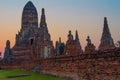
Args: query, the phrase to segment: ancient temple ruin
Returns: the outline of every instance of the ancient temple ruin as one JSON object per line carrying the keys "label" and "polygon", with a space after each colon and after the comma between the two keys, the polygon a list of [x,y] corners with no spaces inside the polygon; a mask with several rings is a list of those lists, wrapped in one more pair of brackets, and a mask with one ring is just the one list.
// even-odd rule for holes
{"label": "ancient temple ruin", "polygon": [[48,31],[46,20],[44,7],[43,9],[42,7],[41,16],[40,25],[38,25],[38,14],[36,8],[30,0],[25,6],[23,9],[22,18],[22,22],[20,32],[19,30],[17,35],[16,33],[16,40],[15,45],[12,50],[13,50],[13,56],[16,61],[25,60],[30,60],[36,58],[36,59],[45,58],[49,57],[54,56],[53,51],[53,42],[51,41],[51,37]]}
{"label": "ancient temple ruin", "polygon": [[33,71],[36,67],[40,69],[39,71],[43,73],[57,76],[62,77],[67,77],[71,78],[75,80],[79,80],[83,79],[88,80],[120,80],[120,41],[119,43],[119,47],[116,47],[112,38],[111,35],[108,24],[107,19],[107,17],[104,18],[103,32],[101,37],[100,44],[97,50],[89,35],[88,37],[87,35],[87,40],[86,38],[87,43],[85,47],[85,50],[83,49],[82,48],[79,37],[78,31],[76,29],[75,36],[73,35],[71,30],[70,29],[67,36],[67,41],[64,43],[60,37],[58,41],[57,40],[54,48],[53,43],[51,39],[51,35],[50,35],[46,20],[45,10],[46,9],[42,8],[41,13],[40,22],[38,22],[38,15],[36,7],[35,7],[31,1],[28,1],[28,2],[23,9],[22,18],[21,28],[20,29],[16,35],[15,42],[15,44],[11,50],[10,46],[10,42],[11,41],[7,40],[5,50],[4,56],[4,60],[0,62],[0,69],[17,69],[28,70]]}

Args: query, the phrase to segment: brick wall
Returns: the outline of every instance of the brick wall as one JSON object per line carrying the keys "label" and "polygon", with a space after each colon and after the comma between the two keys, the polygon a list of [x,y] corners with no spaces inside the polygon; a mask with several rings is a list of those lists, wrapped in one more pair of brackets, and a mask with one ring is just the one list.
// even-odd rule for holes
{"label": "brick wall", "polygon": [[74,80],[79,80],[80,78],[94,80],[100,80],[98,79],[102,80],[105,79],[116,80],[120,80],[120,53],[119,51],[115,52],[110,51],[110,52],[99,53],[91,54],[85,54],[73,56],[63,56],[57,57],[46,59],[41,60],[39,61],[40,71],[44,73],[50,74],[62,77],[68,77],[76,79]]}
{"label": "brick wall", "polygon": [[44,59],[31,61],[27,62],[29,61],[18,63],[12,63],[2,64],[1,67],[3,69],[8,69],[6,68],[12,69],[16,68],[29,70],[33,70],[34,66],[39,66],[40,68],[40,72],[52,75],[55,75],[61,77],[69,77],[74,79],[75,80],[80,80],[81,78],[89,80],[105,80],[103,79],[112,80],[120,80],[120,51],[118,50],[116,51],[99,52],[98,52],[90,54],[84,54],[72,56],[62,56],[51,58]]}

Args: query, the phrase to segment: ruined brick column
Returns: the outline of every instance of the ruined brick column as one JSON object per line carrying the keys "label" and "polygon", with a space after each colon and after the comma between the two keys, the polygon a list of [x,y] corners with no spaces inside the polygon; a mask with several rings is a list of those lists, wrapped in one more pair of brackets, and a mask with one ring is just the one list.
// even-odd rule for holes
{"label": "ruined brick column", "polygon": [[4,55],[4,60],[3,58],[4,62],[8,63],[9,62],[13,62],[12,53],[10,46],[10,41],[8,40],[7,39],[6,44]]}

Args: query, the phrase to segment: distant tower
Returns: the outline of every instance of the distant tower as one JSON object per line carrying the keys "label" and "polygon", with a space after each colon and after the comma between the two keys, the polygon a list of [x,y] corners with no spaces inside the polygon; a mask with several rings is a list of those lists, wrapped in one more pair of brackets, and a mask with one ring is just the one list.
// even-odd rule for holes
{"label": "distant tower", "polygon": [[79,40],[78,31],[76,29],[75,40],[77,45],[81,48],[81,45]]}
{"label": "distant tower", "polygon": [[6,44],[4,55],[4,62],[13,62],[12,53],[10,46],[10,41],[8,40],[7,39]]}
{"label": "distant tower", "polygon": [[101,42],[99,46],[99,50],[103,50],[112,49],[115,47],[114,44],[113,39],[112,39],[110,31],[108,26],[107,19],[105,16],[104,20],[104,24],[103,31],[101,39]]}

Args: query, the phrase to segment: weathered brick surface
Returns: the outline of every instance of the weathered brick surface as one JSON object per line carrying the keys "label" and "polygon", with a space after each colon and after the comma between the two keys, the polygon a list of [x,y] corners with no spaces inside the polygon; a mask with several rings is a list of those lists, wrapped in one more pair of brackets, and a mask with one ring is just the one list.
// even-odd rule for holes
{"label": "weathered brick surface", "polygon": [[81,78],[89,80],[105,80],[103,79],[112,80],[120,80],[120,52],[118,49],[117,51],[111,50],[112,51],[103,52],[99,52],[88,54],[83,54],[72,56],[62,56],[51,58],[42,59],[40,60],[22,61],[19,63],[2,63],[0,64],[0,68],[5,69],[18,69],[33,70],[34,66],[39,66],[40,68],[40,72],[42,72],[48,74],[55,75],[61,77],[69,77],[74,79],[75,80],[80,80]]}

